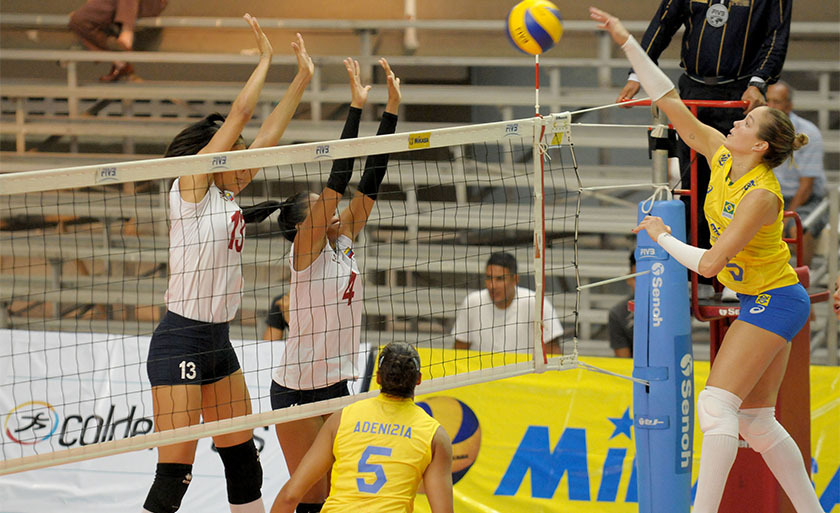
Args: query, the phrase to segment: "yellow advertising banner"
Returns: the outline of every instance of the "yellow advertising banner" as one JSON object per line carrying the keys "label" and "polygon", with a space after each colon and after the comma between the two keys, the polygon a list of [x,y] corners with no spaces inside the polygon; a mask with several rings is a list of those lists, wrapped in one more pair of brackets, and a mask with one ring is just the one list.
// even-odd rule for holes
{"label": "yellow advertising banner", "polygon": [[[417,402],[440,421],[453,440],[453,470],[455,510],[459,512],[597,512],[612,513],[637,511],[632,410],[632,383],[613,376],[580,369],[528,375],[453,389],[417,398]],[[811,367],[812,476],[824,509],[829,512],[840,512],[840,375],[836,367]],[[455,359],[440,349],[420,350],[425,376],[455,373]],[[628,376],[632,371],[632,360],[613,358],[585,358],[586,362],[608,371]],[[709,362],[695,362],[695,390],[702,390],[709,373]],[[697,476],[702,433],[695,428],[693,476]],[[415,512],[430,512],[428,503],[423,495],[418,495]]]}

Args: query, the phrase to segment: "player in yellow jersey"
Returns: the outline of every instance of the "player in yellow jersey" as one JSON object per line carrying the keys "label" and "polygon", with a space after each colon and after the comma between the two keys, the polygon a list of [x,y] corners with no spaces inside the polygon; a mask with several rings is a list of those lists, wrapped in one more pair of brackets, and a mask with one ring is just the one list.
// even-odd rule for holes
{"label": "player in yellow jersey", "polygon": [[378,361],[377,382],[382,389],[378,396],[357,402],[330,417],[319,432],[313,444],[290,479],[279,493],[272,508],[272,513],[293,513],[302,495],[332,468],[330,493],[321,511],[325,513],[412,513],[417,489],[422,479],[432,513],[450,513],[454,512],[451,475],[452,452],[449,437],[439,423],[414,403],[414,388],[421,382],[420,359],[415,349],[407,344],[395,341],[382,349]]}
{"label": "player in yellow jersey", "polygon": [[683,104],[670,79],[653,63],[616,17],[592,7],[589,15],[622,47],[648,95],[667,116],[685,142],[709,161],[712,172],[704,208],[710,225],[712,248],[706,250],[685,244],[670,235],[670,230],[660,218],[647,216],[634,231],[646,230],[667,252],[686,267],[707,277],[715,277],[739,294],[740,315],[727,332],[708,377],[706,388],[698,394],[697,412],[703,440],[694,513],[714,513],[718,508],[727,477],[737,452],[739,432],[754,450],[760,453],[799,513],[822,512],[797,445],[775,418],[774,408],[790,351],[790,340],[808,322],[810,299],[789,264],[790,252],[782,241],[783,198],[772,170],[808,141],[807,136],[796,134],[788,117],[779,110],[766,107],[755,108],[726,135],[698,121]]}

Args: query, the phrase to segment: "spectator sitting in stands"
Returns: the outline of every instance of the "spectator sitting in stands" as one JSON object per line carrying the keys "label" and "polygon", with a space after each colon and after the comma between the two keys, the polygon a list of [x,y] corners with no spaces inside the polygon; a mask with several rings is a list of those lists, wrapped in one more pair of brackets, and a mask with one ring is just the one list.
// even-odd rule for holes
{"label": "spectator sitting in stands", "polygon": [[[793,157],[773,170],[780,184],[786,210],[795,210],[803,221],[822,201],[826,195],[826,179],[823,162],[823,150],[822,137],[818,128],[811,122],[793,113],[793,90],[786,82],[780,81],[767,89],[768,106],[781,110],[787,114],[792,122],[796,132],[807,134],[810,143],[793,153]],[[819,234],[828,222],[828,210],[819,216],[810,227],[804,227],[803,244],[804,253],[802,262],[796,264],[810,266]],[[788,238],[795,235],[792,231],[794,227],[793,223],[788,223],[785,227]]]}
{"label": "spectator sitting in stands", "polygon": [[[629,358],[633,357],[633,346],[634,314],[628,310],[628,301],[632,299],[635,285],[635,278],[628,278],[627,282],[630,287],[630,293],[627,297],[622,299],[611,308],[608,315],[608,330],[610,346],[614,351],[615,356]],[[636,260],[632,249],[629,256],[630,268],[630,273],[636,272]]]}
{"label": "spectator sitting in stands", "polygon": [[[518,286],[519,279],[515,257],[509,253],[497,252],[491,255],[486,264],[485,277],[485,289],[468,294],[458,309],[452,333],[455,337],[455,349],[471,349],[485,352],[530,351],[532,346],[534,309],[536,299],[534,291]],[[547,353],[560,353],[559,340],[563,333],[563,327],[550,301],[544,299],[543,318],[545,320],[544,335]]]}
{"label": "spectator sitting in stands", "polygon": [[[83,45],[93,51],[105,51],[109,50],[132,51],[135,41],[135,26],[138,18],[158,16],[166,7],[168,0],[87,0],[83,6],[70,14],[69,29],[79,36]],[[133,76],[134,70],[130,63],[119,60],[114,62],[109,73],[99,78],[103,82],[113,82]]]}

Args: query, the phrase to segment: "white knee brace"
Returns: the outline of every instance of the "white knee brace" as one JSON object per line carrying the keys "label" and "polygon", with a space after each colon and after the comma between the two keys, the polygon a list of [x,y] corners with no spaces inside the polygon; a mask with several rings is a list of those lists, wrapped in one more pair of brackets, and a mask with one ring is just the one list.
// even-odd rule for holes
{"label": "white knee brace", "polygon": [[790,436],[781,424],[775,419],[775,410],[772,406],[765,408],[756,408],[741,410],[738,415],[739,419],[739,427],[740,433],[754,451],[761,453],[771,449],[783,441]]}
{"label": "white knee brace", "polygon": [[738,409],[742,401],[738,396],[720,388],[712,387],[707,387],[698,394],[697,411],[700,428],[704,435],[727,435],[737,439],[739,426],[738,419]]}

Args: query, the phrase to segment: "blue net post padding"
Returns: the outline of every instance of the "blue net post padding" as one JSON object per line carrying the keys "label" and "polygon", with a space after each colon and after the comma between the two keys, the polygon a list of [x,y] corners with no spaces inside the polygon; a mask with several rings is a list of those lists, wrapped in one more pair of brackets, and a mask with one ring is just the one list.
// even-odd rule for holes
{"label": "blue net post padding", "polygon": [[[650,385],[634,384],[634,425],[638,472],[639,513],[671,512],[676,513],[689,512],[691,501],[691,479],[694,420],[693,363],[690,329],[690,313],[687,271],[643,231],[638,235],[636,249],[637,271],[651,271],[636,278],[635,293],[634,354],[634,376],[649,381]],[[672,235],[685,242],[685,207],[681,201],[655,202],[650,215],[660,216],[672,230]],[[639,221],[645,216],[640,203],[638,214]]]}

